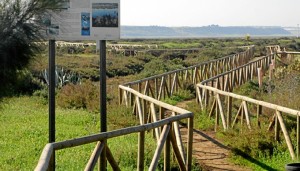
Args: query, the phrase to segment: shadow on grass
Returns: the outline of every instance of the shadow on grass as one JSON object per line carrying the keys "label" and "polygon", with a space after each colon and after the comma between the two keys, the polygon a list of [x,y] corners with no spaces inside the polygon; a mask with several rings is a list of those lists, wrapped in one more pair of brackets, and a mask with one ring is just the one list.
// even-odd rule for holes
{"label": "shadow on grass", "polygon": [[[277,171],[277,170],[268,165],[267,165],[252,157],[246,153],[239,149],[235,148],[231,148],[223,144],[212,137],[211,137],[204,132],[195,129],[193,130],[194,134],[198,134],[205,138],[209,141],[210,141],[216,145],[220,147],[231,151],[235,154],[239,156],[240,156],[246,160],[247,160],[252,163],[260,167],[261,169],[271,171]],[[186,126],[186,124],[185,123],[181,123],[180,122],[181,126]]]}
{"label": "shadow on grass", "polygon": [[266,164],[259,161],[252,157],[246,153],[240,150],[241,149],[233,148],[232,151],[233,153],[242,157],[246,160],[247,160],[252,163],[255,164],[265,170],[272,171],[276,171],[276,169],[275,169],[270,166],[266,165]]}

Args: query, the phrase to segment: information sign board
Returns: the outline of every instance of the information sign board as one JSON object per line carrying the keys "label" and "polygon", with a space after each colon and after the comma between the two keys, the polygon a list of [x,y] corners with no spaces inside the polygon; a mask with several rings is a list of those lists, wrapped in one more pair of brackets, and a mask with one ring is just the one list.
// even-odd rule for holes
{"label": "information sign board", "polygon": [[115,40],[120,39],[120,0],[63,0],[62,8],[60,9],[51,10],[51,11],[44,14],[42,20],[44,26],[42,30],[43,34],[45,34],[48,39],[55,40]]}

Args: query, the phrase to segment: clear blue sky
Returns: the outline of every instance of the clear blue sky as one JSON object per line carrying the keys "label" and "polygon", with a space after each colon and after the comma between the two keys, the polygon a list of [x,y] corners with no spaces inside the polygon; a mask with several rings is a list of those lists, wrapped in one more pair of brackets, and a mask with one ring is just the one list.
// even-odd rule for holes
{"label": "clear blue sky", "polygon": [[221,26],[292,26],[296,27],[300,22],[300,0],[121,0],[121,25],[150,26],[148,25],[167,26],[205,26],[213,24],[217,24]]}

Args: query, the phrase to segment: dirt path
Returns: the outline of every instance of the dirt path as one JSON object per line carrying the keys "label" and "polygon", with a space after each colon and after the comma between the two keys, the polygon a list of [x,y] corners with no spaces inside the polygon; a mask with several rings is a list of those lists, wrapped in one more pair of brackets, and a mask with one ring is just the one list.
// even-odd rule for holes
{"label": "dirt path", "polygon": [[[233,163],[229,162],[229,159],[230,149],[217,140],[215,136],[215,132],[211,131],[206,131],[206,132],[194,129],[193,136],[193,156],[203,169],[204,170],[209,170],[207,171],[216,170],[238,171],[248,171],[252,170],[241,166],[235,165]],[[181,127],[181,132],[183,136],[183,141],[186,143],[187,139],[185,135],[187,135],[187,130],[185,127]],[[178,107],[184,108],[188,110],[187,105],[188,101],[187,101],[177,104]]]}

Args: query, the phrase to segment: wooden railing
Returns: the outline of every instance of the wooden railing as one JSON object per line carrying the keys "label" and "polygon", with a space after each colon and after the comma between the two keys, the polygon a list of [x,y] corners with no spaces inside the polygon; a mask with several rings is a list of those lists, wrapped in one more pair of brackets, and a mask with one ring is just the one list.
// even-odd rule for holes
{"label": "wooden railing", "polygon": [[[249,46],[246,51],[236,54],[213,60],[189,67],[150,77],[136,81],[130,82],[123,85],[136,90],[141,93],[159,100],[172,96],[176,92],[181,88],[184,88],[185,85],[193,84],[194,85],[202,81],[210,78],[217,75],[233,69],[248,62],[253,58],[254,52],[254,46]],[[125,98],[126,99],[125,103],[132,105],[134,100],[129,92],[127,95],[120,92],[119,96],[120,100]]]}
{"label": "wooden railing", "polygon": [[[164,168],[168,170],[170,169],[170,144],[172,144],[173,150],[181,170],[191,170],[192,156],[193,123],[193,113],[183,109],[164,103],[142,94],[136,91],[123,86],[119,86],[123,91],[127,91],[134,95],[137,104],[135,112],[139,117],[140,121],[140,125],[122,129],[88,136],[59,142],[50,143],[46,145],[43,151],[38,164],[35,170],[38,171],[48,170],[50,161],[52,156],[55,151],[91,143],[98,142],[92,155],[85,169],[86,170],[93,170],[97,160],[102,151],[105,150],[108,161],[114,170],[120,170],[118,165],[113,156],[113,153],[106,144],[107,140],[112,138],[129,134],[137,133],[139,134],[138,149],[137,170],[144,170],[145,140],[145,132],[147,131],[154,130],[157,141],[157,147],[151,163],[148,170],[155,170],[158,164],[158,161],[164,147]],[[178,122],[184,119],[187,119],[188,130],[187,143],[185,146],[182,142]],[[166,117],[165,112],[167,111],[171,112],[171,116]],[[146,111],[150,111],[150,115],[148,117]],[[149,118],[151,114],[152,119]]]}
{"label": "wooden railing", "polygon": [[[271,113],[271,115],[264,115],[264,117],[268,117],[272,120],[267,129],[269,130],[273,129],[275,133],[275,140],[279,142],[279,131],[282,131],[286,143],[292,159],[299,158],[300,148],[300,111],[291,109],[281,106],[239,95],[232,93],[233,87],[242,85],[242,84],[258,75],[257,70],[261,68],[266,71],[270,65],[272,60],[276,54],[271,54],[242,66],[204,81],[197,85],[196,91],[197,93],[197,100],[199,103],[201,109],[208,112],[209,117],[215,117],[215,132],[219,126],[219,122],[221,121],[223,129],[226,130],[237,126],[239,121],[242,129],[244,121],[246,123],[246,127],[251,130],[254,125],[260,127],[261,123],[260,118],[263,114],[263,112],[267,113]],[[285,117],[282,116],[288,116],[295,117],[297,121],[297,133],[296,154],[289,134],[285,124]]]}
{"label": "wooden railing", "polygon": [[[140,126],[136,126],[108,132],[102,133],[65,141],[50,143],[46,145],[44,149],[38,164],[35,170],[48,170],[51,159],[55,151],[91,143],[98,142],[85,170],[93,170],[101,152],[105,150],[107,159],[114,170],[121,170],[114,158],[112,153],[106,143],[108,139],[134,133],[139,133],[137,170],[144,170],[144,160],[145,132],[153,129],[157,142],[157,147],[151,163],[148,170],[154,170],[157,166],[159,157],[164,147],[164,170],[170,170],[170,144],[172,144],[173,150],[179,166],[181,170],[191,170],[192,156],[193,122],[193,113],[183,109],[158,101],[161,99],[171,95],[186,84],[194,84],[217,75],[233,69],[247,62],[252,59],[254,52],[254,47],[250,45],[246,51],[241,53],[206,62],[187,68],[170,72],[156,76],[132,82],[119,86],[120,100],[120,104],[124,104],[133,107],[133,112],[140,121]],[[187,118],[188,132],[186,145],[183,144],[182,137],[179,128],[179,122]]]}

